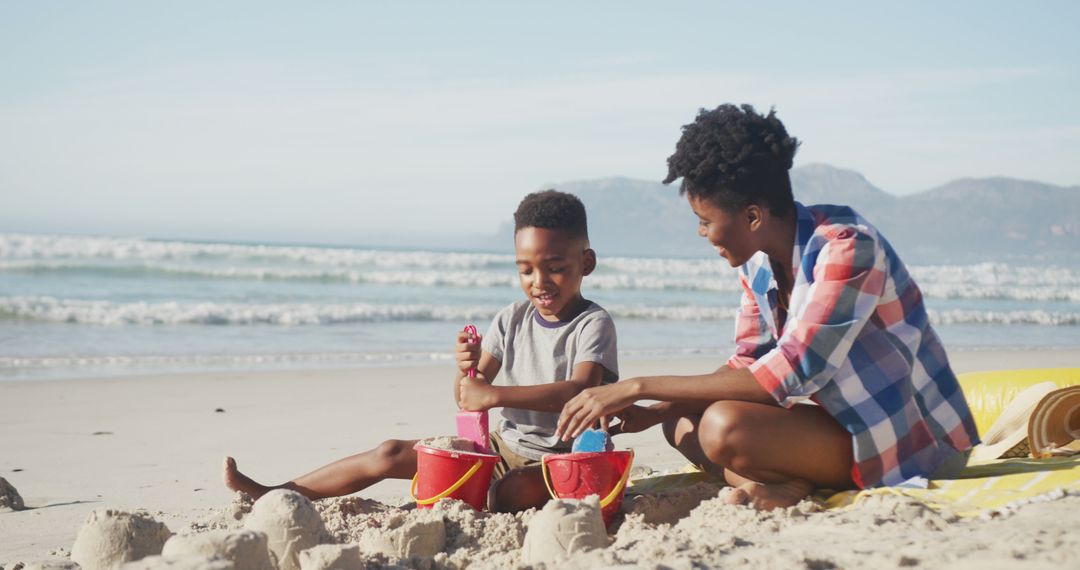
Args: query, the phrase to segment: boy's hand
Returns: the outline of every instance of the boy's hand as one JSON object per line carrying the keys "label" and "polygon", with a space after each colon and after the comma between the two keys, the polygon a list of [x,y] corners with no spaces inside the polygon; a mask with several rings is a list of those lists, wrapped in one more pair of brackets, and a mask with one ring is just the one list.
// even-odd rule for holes
{"label": "boy's hand", "polygon": [[586,429],[591,427],[604,416],[614,415],[630,405],[635,401],[635,396],[629,390],[627,382],[600,386],[585,389],[565,404],[558,420],[556,436],[564,441],[571,441],[579,435]]}
{"label": "boy's hand", "polygon": [[661,422],[662,418],[658,411],[651,407],[645,407],[637,405],[631,405],[619,411],[608,417],[609,422],[613,419],[619,420],[619,423],[612,424],[607,429],[608,433],[612,436],[620,434],[641,432],[654,426]]}
{"label": "boy's hand", "polygon": [[479,373],[475,379],[463,378],[460,380],[457,400],[459,408],[466,411],[484,411],[497,405],[495,398],[495,390]]}
{"label": "boy's hand", "polygon": [[455,356],[459,370],[463,373],[467,375],[469,369],[478,367],[481,354],[481,340],[482,336],[478,334],[473,337],[471,343],[469,334],[463,331],[457,333],[455,351]]}

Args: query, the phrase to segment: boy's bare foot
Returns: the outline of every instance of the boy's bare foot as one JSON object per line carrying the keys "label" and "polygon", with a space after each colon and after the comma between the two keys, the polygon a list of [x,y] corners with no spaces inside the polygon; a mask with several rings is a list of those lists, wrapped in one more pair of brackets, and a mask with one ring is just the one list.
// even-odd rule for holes
{"label": "boy's bare foot", "polygon": [[748,481],[730,489],[725,498],[725,502],[732,504],[742,504],[751,506],[756,509],[766,511],[795,505],[808,496],[813,491],[813,485],[808,481],[797,479],[786,482],[769,484]]}
{"label": "boy's bare foot", "polygon": [[223,480],[226,487],[234,491],[244,493],[256,500],[272,488],[261,485],[238,471],[235,460],[231,457],[226,457],[224,461]]}

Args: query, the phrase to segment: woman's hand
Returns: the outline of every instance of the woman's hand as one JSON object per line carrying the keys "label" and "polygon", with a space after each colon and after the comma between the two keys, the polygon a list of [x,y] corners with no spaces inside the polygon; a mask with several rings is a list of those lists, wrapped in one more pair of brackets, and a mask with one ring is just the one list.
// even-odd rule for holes
{"label": "woman's hand", "polygon": [[566,403],[560,415],[557,425],[556,436],[565,441],[569,441],[577,437],[586,429],[591,427],[604,417],[614,415],[633,403],[636,399],[631,382],[620,382],[615,384],[587,388]]}
{"label": "woman's hand", "polygon": [[658,409],[651,407],[645,407],[637,405],[631,405],[615,413],[607,420],[618,419],[620,422],[609,426],[607,432],[612,436],[620,434],[641,432],[662,422],[664,418]]}

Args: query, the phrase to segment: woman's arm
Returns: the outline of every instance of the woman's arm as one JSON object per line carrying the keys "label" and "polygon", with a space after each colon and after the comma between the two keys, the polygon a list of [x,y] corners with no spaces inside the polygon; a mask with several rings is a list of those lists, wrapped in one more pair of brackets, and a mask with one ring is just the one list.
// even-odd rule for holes
{"label": "woman's arm", "polygon": [[588,388],[573,398],[564,406],[557,425],[556,435],[565,440],[571,440],[602,417],[612,415],[639,400],[659,400],[669,404],[658,409],[658,423],[689,410],[701,410],[718,400],[738,400],[776,405],[776,401],[764,390],[746,368],[732,369],[726,365],[711,373],[688,376],[656,376],[633,378],[611,385]]}

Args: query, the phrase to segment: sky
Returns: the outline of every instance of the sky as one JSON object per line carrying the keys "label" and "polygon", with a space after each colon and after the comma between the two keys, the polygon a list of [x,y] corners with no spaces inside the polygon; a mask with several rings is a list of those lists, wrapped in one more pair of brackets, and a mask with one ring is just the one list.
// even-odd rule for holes
{"label": "sky", "polygon": [[80,233],[253,241],[345,243],[422,240],[494,232],[525,194],[553,183],[617,176],[660,181],[682,126],[700,110],[729,102],[776,110],[791,134],[802,140],[795,166],[819,162],[858,171],[882,190],[899,195],[924,191],[961,177],[1006,176],[1068,186],[1080,184],[1080,69],[1080,3],[1068,1],[1016,2],[453,2],[23,2],[0,0],[0,232]]}

